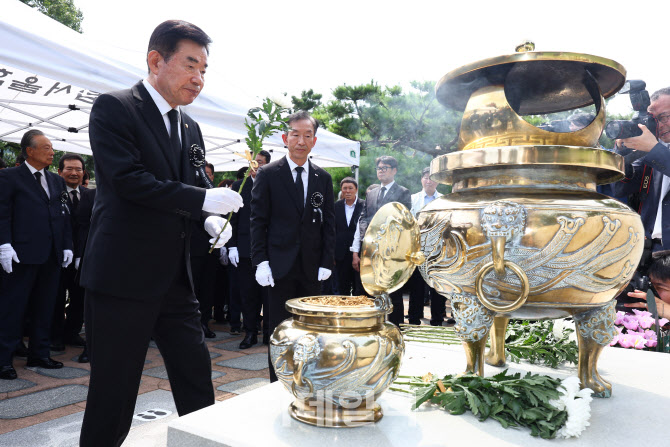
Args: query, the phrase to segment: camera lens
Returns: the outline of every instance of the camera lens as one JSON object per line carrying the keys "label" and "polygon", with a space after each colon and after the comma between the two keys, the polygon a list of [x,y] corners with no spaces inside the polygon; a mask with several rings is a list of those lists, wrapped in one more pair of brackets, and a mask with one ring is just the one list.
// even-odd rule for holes
{"label": "camera lens", "polygon": [[630,121],[620,120],[616,120],[608,123],[605,128],[605,132],[608,138],[613,139],[623,139],[638,136],[642,134],[641,129],[634,123]]}

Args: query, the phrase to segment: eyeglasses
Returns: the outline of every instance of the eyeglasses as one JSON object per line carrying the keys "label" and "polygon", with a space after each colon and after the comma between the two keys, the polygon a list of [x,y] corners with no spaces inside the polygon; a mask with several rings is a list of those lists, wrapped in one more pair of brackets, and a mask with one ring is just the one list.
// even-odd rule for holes
{"label": "eyeglasses", "polygon": [[376,166],[376,171],[379,172],[385,172],[390,169],[392,169],[391,167],[387,166],[378,166],[377,168]]}
{"label": "eyeglasses", "polygon": [[656,121],[660,124],[668,124],[670,121],[670,113],[665,113],[655,117]]}

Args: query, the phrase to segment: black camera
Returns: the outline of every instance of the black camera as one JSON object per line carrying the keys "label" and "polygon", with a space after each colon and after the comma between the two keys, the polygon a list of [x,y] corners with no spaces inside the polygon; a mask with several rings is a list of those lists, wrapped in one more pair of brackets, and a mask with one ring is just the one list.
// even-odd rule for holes
{"label": "black camera", "polygon": [[624,304],[646,302],[646,299],[635,298],[628,296],[628,293],[637,290],[644,292],[651,290],[654,295],[659,296],[648,276],[644,276],[640,272],[636,272],[630,282],[626,287],[616,298],[616,310],[618,311],[631,312],[631,308],[625,307]]}
{"label": "black camera", "polygon": [[629,94],[632,106],[635,111],[634,115],[630,121],[622,120],[617,120],[611,121],[606,125],[605,130],[607,137],[614,139],[622,139],[639,136],[643,133],[637,124],[642,124],[646,126],[652,134],[656,135],[657,124],[655,118],[648,113],[647,110],[650,104],[650,98],[644,81],[640,80],[630,80],[625,83],[619,94]]}

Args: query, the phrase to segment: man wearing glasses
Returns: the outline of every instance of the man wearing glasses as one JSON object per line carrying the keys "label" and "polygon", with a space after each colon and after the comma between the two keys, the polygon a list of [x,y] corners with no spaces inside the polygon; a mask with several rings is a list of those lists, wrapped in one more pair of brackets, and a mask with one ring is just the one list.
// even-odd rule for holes
{"label": "man wearing glasses", "polygon": [[[398,202],[404,205],[409,211],[412,207],[412,204],[410,191],[406,188],[397,184],[395,180],[398,164],[396,158],[389,156],[382,156],[375,159],[377,177],[381,183],[381,187],[374,190],[367,194],[361,213],[359,225],[361,239],[365,237],[365,233],[372,218],[379,209],[384,205],[391,202]],[[402,298],[402,292],[399,290],[390,294],[394,309],[388,317],[390,322],[399,325],[404,322],[404,304]],[[353,263],[355,269],[360,261],[358,253],[353,253]]]}
{"label": "man wearing glasses", "polygon": [[641,216],[645,230],[645,236],[652,241],[652,252],[670,249],[670,196],[668,192],[670,188],[670,86],[655,92],[651,97],[651,101],[648,111],[657,122],[657,131],[655,136],[643,125],[638,125],[642,130],[642,135],[622,140],[616,142],[619,149],[622,143],[626,148],[647,153],[631,163],[626,163],[625,170],[626,177],[622,181],[615,183],[615,195],[624,196],[640,191],[646,192],[641,199],[638,211]]}

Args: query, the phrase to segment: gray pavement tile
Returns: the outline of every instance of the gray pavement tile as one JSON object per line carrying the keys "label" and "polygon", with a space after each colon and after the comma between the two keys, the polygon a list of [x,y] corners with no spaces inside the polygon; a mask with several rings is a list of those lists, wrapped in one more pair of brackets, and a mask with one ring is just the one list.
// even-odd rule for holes
{"label": "gray pavement tile", "polygon": [[217,390],[238,394],[242,394],[255,389],[266,385],[270,383],[270,380],[265,378],[253,378],[249,379],[245,379],[227,383],[217,387]]}
{"label": "gray pavement tile", "polygon": [[[70,447],[75,447],[79,445],[79,437],[83,416],[83,411],[66,416],[0,435],[0,446],[23,447],[47,446]],[[133,415],[148,410],[158,408],[176,413],[176,408],[171,393],[164,390],[156,390],[138,396]],[[132,419],[132,427],[148,423],[137,419]]]}
{"label": "gray pavement tile", "polygon": [[36,386],[36,384],[30,381],[22,379],[17,379],[13,380],[0,380],[0,393],[4,393],[8,392],[17,391],[23,389],[30,388]]}
{"label": "gray pavement tile", "polygon": [[88,387],[83,385],[67,385],[59,387],[36,392],[0,401],[0,419],[13,419],[31,416],[68,405],[84,401],[87,395]]}
{"label": "gray pavement tile", "polygon": [[267,353],[258,353],[256,354],[251,354],[236,358],[221,361],[216,363],[216,365],[246,370],[258,371],[269,367]]}
{"label": "gray pavement tile", "polygon": [[26,367],[24,368],[35,372],[41,375],[54,378],[65,379],[72,379],[81,377],[89,375],[90,373],[88,370],[80,368],[69,367],[65,367],[58,369],[49,369],[37,367]]}
{"label": "gray pavement tile", "polygon": [[[215,348],[224,350],[233,351],[246,351],[240,349],[239,346],[242,340],[235,340],[231,341],[214,346]],[[260,337],[259,342],[255,345],[252,347],[262,346],[262,337]]]}
{"label": "gray pavement tile", "polygon": [[[143,374],[148,376],[155,377],[161,379],[168,379],[167,371],[165,365],[157,367],[151,368],[143,371]],[[213,379],[221,377],[226,374],[218,371],[212,371],[212,375],[211,378]]]}
{"label": "gray pavement tile", "polygon": [[209,352],[210,358],[210,359],[214,359],[219,357],[222,355],[219,353]]}
{"label": "gray pavement tile", "polygon": [[216,337],[215,338],[205,339],[208,343],[220,341],[238,337],[240,337],[243,335],[233,335],[226,331],[214,331],[216,335]]}

